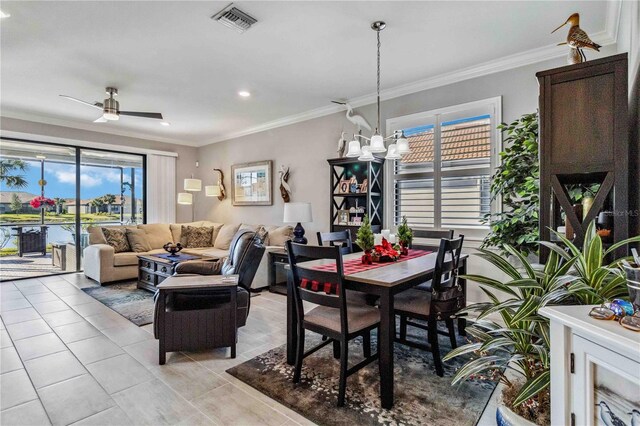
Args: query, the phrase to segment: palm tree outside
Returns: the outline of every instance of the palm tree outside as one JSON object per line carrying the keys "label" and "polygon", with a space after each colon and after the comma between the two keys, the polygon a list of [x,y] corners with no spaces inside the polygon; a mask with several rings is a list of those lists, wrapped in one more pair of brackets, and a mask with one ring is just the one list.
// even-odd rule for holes
{"label": "palm tree outside", "polygon": [[29,166],[27,162],[17,159],[2,159],[0,162],[0,182],[11,188],[23,188],[29,184],[25,178],[25,175],[20,172],[26,172]]}

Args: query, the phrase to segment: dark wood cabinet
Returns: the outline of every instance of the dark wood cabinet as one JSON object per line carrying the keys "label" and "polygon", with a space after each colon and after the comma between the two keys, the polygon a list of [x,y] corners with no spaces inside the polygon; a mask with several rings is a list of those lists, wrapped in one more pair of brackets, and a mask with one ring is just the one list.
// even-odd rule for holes
{"label": "dark wood cabinet", "polygon": [[[540,127],[540,238],[547,241],[552,239],[550,228],[555,230],[567,221],[575,234],[573,242],[581,246],[587,225],[602,212],[607,212],[612,217],[610,241],[618,241],[629,237],[629,145],[628,130],[627,53],[578,64],[537,72],[540,88],[539,103]],[[591,208],[581,216],[575,212],[570,194],[572,188],[587,185],[598,188]],[[541,248],[540,258],[543,262],[548,257],[548,249]],[[621,248],[616,254],[620,256],[626,254],[626,248]]]}
{"label": "dark wood cabinet", "polygon": [[[330,215],[331,231],[350,230],[353,240],[355,240],[357,230],[361,225],[350,223],[356,217],[363,218],[365,214],[369,217],[373,231],[379,233],[382,227],[384,210],[383,197],[384,159],[376,157],[374,161],[368,162],[362,162],[354,158],[347,158],[329,159],[330,171]],[[357,192],[351,192],[349,188],[344,188],[343,183],[351,179],[353,176],[361,187],[366,178],[366,185]],[[341,220],[340,213],[345,211],[351,212],[347,215],[347,223]]]}

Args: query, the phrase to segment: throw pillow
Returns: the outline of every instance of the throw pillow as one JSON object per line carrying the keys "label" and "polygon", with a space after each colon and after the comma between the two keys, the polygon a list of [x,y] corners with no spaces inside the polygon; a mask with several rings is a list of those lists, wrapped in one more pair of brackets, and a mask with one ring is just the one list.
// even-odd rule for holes
{"label": "throw pillow", "polygon": [[130,252],[131,248],[128,241],[125,229],[109,228],[102,228],[105,239],[108,244],[114,248],[115,253],[126,252]]}
{"label": "throw pillow", "polygon": [[289,225],[286,225],[278,227],[267,228],[268,232],[268,246],[284,246],[288,240],[293,239],[293,227]]}
{"label": "throw pillow", "polygon": [[192,248],[205,247],[212,247],[212,239],[214,228],[212,227],[199,227],[183,226],[182,231],[182,239],[185,241],[186,247]]}
{"label": "throw pillow", "polygon": [[147,252],[153,249],[147,237],[146,231],[142,229],[126,229],[126,235],[127,239],[131,248],[135,252]]}
{"label": "throw pillow", "polygon": [[229,250],[231,242],[237,231],[238,231],[239,225],[225,224],[218,232],[214,243],[214,247],[220,249],[225,250]]}

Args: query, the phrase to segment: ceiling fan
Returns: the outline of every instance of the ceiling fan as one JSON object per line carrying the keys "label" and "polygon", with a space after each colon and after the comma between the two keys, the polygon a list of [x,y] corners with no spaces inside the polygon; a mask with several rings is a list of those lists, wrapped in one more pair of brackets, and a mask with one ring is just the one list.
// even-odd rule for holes
{"label": "ceiling fan", "polygon": [[85,101],[66,95],[58,95],[61,97],[77,102],[99,109],[103,111],[103,115],[94,121],[95,122],[100,123],[118,120],[120,115],[157,119],[163,119],[162,113],[127,111],[119,111],[119,102],[113,98],[118,95],[118,88],[107,87],[105,90],[109,97],[105,99],[103,103],[99,102],[95,102],[93,103]]}

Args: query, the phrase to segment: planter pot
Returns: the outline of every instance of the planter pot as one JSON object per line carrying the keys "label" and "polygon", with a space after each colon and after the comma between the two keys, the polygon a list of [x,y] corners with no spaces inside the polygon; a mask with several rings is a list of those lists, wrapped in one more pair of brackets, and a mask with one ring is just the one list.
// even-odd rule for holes
{"label": "planter pot", "polygon": [[503,404],[500,404],[496,411],[496,422],[497,426],[536,426],[535,424],[527,420],[513,412],[510,408]]}
{"label": "planter pot", "polygon": [[361,259],[362,260],[362,264],[367,265],[371,265],[373,262],[372,254],[372,250],[366,250],[364,254]]}

